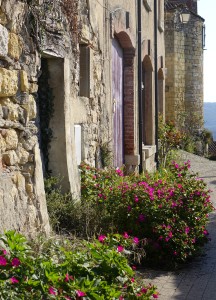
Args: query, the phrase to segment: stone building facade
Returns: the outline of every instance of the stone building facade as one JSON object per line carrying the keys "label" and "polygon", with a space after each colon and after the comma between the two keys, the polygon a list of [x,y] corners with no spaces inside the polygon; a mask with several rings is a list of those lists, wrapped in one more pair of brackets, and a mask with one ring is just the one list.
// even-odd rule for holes
{"label": "stone building facade", "polygon": [[[137,5],[138,1],[124,0],[32,0],[28,1],[0,0],[0,163],[0,231],[13,228],[27,234],[34,234],[40,230],[48,234],[50,230],[44,188],[44,177],[48,175],[62,177],[62,191],[71,191],[75,197],[79,197],[80,187],[80,178],[78,166],[82,160],[95,167],[103,167],[107,164],[117,167],[126,166],[127,170],[136,170],[141,163],[144,169],[153,170],[155,166],[155,72],[158,79],[160,112],[164,113],[164,50],[164,1],[145,0],[141,2],[142,32],[143,108],[143,120],[140,124],[138,110]],[[157,58],[155,57],[154,22],[154,4],[157,4]],[[139,143],[139,127],[141,123],[143,127],[142,152],[144,161],[140,162]]]}
{"label": "stone building facade", "polygon": [[[175,121],[177,125],[181,127],[182,125],[193,126],[195,130],[202,129],[203,125],[203,58],[204,36],[204,19],[197,14],[197,1],[191,0],[184,0],[180,1],[174,0],[170,0],[166,2],[165,9],[165,38],[166,66],[167,70],[165,94],[166,96],[166,117],[171,120]],[[190,15],[189,21],[185,24],[181,18],[183,12]]]}

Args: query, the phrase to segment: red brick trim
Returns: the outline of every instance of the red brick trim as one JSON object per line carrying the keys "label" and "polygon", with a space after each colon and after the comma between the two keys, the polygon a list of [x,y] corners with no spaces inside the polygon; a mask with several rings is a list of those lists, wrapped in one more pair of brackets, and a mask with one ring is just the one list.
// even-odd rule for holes
{"label": "red brick trim", "polygon": [[124,78],[124,92],[123,90],[124,98],[124,155],[135,155],[135,114],[134,103],[135,99],[134,96],[135,92],[134,85],[134,64],[135,50],[132,45],[130,38],[125,31],[115,35],[118,39],[120,44],[124,50],[123,64],[124,72],[123,70]]}

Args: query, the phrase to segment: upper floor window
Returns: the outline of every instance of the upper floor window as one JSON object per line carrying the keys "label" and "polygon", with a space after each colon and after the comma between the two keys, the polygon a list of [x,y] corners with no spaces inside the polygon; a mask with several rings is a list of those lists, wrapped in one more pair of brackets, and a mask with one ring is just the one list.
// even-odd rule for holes
{"label": "upper floor window", "polygon": [[79,45],[80,55],[79,62],[80,68],[79,87],[79,95],[83,97],[89,97],[90,95],[90,51],[89,47],[85,44],[81,44]]}

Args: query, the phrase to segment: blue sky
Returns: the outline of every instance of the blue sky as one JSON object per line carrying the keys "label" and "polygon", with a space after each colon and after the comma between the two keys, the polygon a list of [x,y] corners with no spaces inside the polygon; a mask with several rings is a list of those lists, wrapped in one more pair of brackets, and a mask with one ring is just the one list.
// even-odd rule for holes
{"label": "blue sky", "polygon": [[216,11],[216,0],[198,0],[198,14],[205,19],[206,31],[206,49],[208,49],[204,51],[204,102],[216,102],[216,61],[215,57],[216,51],[216,29],[215,25],[216,17],[215,13]]}

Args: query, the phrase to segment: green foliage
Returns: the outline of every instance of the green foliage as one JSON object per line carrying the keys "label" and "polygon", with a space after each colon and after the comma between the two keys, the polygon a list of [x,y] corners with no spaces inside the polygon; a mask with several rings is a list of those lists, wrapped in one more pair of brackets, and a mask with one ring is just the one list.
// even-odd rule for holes
{"label": "green foliage", "polygon": [[0,254],[0,299],[16,300],[35,299],[96,299],[142,299],[149,300],[151,296],[158,297],[154,286],[139,286],[134,278],[134,272],[128,264],[125,256],[128,252],[125,247],[132,243],[128,237],[123,238],[121,235],[106,236],[101,236],[96,240],[91,243],[83,241],[78,242],[74,240],[60,240],[55,237],[54,241],[50,240],[40,239],[31,246],[23,236],[13,231],[10,231],[0,236],[1,247]]}
{"label": "green foliage", "polygon": [[110,148],[110,142],[105,142],[107,143],[104,143],[100,145],[101,159],[101,163],[103,168],[108,167],[110,167],[112,162],[113,156],[112,152]]}
{"label": "green foliage", "polygon": [[139,261],[144,258],[146,251],[146,260],[159,264],[174,264],[184,262],[198,254],[204,243],[208,241],[208,234],[206,227],[208,220],[208,214],[214,209],[210,200],[209,192],[204,182],[189,172],[190,165],[189,161],[179,166],[175,161],[166,169],[162,169],[154,174],[150,174],[124,176],[123,171],[119,169],[108,169],[104,170],[93,168],[85,164],[81,164],[81,201],[74,201],[70,195],[64,195],[52,184],[48,185],[47,190],[48,207],[51,218],[55,220],[58,225],[54,229],[62,228],[84,238],[90,238],[99,234],[117,233],[138,237],[139,245],[134,253],[138,254],[134,258]]}
{"label": "green foliage", "polygon": [[102,232],[112,231],[121,233],[126,232],[141,239],[147,239],[148,243],[144,247],[147,253],[146,258],[158,262],[183,262],[197,254],[203,244],[208,240],[206,226],[208,219],[208,213],[212,211],[213,207],[209,199],[209,193],[204,182],[188,171],[190,164],[188,162],[181,166],[176,163],[171,164],[168,171],[162,170],[152,175],[145,174],[141,176],[123,176],[122,170],[97,170],[86,165],[82,165],[82,199],[83,203],[92,203],[94,206],[101,224]]}
{"label": "green foliage", "polygon": [[159,119],[159,129],[158,131],[160,148],[159,146],[159,160],[160,164],[163,168],[167,166],[174,158],[175,154],[175,150],[179,148],[182,144],[185,139],[186,141],[186,136],[181,131],[177,129],[175,123],[171,121],[164,122],[162,116],[160,116]]}

